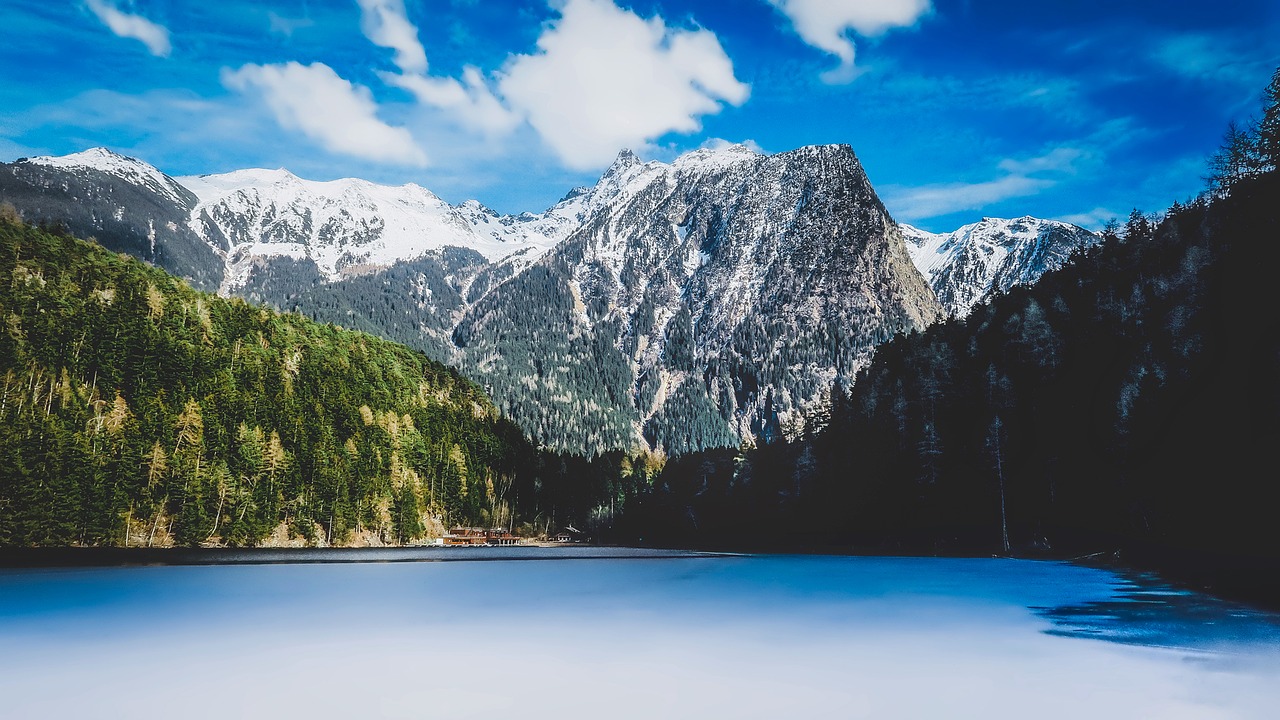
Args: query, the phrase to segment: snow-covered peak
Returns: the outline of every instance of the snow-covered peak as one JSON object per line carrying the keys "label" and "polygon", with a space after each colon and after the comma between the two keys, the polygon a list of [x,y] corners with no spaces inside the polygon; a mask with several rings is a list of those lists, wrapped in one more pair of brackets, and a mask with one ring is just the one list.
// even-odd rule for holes
{"label": "snow-covered peak", "polygon": [[935,237],[946,235],[942,233],[933,233],[916,227],[907,223],[898,223],[898,226],[904,237],[908,242],[917,246]]}
{"label": "snow-covered peak", "polygon": [[154,191],[180,205],[186,205],[188,201],[184,196],[182,186],[148,163],[119,154],[104,147],[98,147],[63,156],[41,156],[24,160],[26,164],[55,168],[73,172],[83,170],[96,171]]}
{"label": "snow-covered peak", "polygon": [[499,217],[498,213],[477,200],[469,199],[456,206],[457,209],[469,214],[483,215],[493,217]]}
{"label": "snow-covered peak", "polygon": [[198,197],[203,202],[207,202],[229,193],[248,188],[265,189],[298,184],[302,181],[286,169],[281,168],[273,170],[253,168],[233,171],[229,173],[179,177],[175,179]]}
{"label": "snow-covered peak", "polygon": [[28,163],[61,168],[87,168],[99,170],[105,172],[116,172],[126,168],[130,169],[139,166],[151,167],[138,160],[121,155],[104,147],[96,147],[84,151],[63,156],[43,156],[26,159]]}
{"label": "snow-covered peak", "polygon": [[686,153],[677,158],[672,164],[676,169],[708,169],[720,167],[728,167],[760,159],[762,155],[750,147],[744,144],[727,144],[716,147],[703,148]]}
{"label": "snow-covered peak", "polygon": [[981,221],[966,225],[950,233],[931,233],[906,224],[899,225],[912,261],[928,281],[946,310],[952,315],[963,316],[975,305],[995,291],[1006,291],[1015,285],[1035,282],[1040,276],[1061,266],[1075,249],[1097,243],[1099,235],[1067,223],[1024,216],[1012,219],[984,217]]}
{"label": "snow-covered peak", "polygon": [[644,164],[630,148],[623,148],[618,154],[608,170],[605,174],[608,175],[615,169],[622,170],[635,165]]}
{"label": "snow-covered peak", "polygon": [[524,262],[531,262],[561,239],[578,217],[574,210],[584,199],[568,199],[542,215],[502,216],[475,200],[452,206],[416,183],[389,187],[353,177],[322,182],[302,179],[285,170],[253,169],[179,179],[200,201],[191,215],[190,228],[227,255],[228,265],[224,291],[233,291],[246,282],[259,259],[282,256],[313,260],[324,276],[333,281],[351,273],[413,259],[447,246],[475,250],[492,262],[518,254]]}

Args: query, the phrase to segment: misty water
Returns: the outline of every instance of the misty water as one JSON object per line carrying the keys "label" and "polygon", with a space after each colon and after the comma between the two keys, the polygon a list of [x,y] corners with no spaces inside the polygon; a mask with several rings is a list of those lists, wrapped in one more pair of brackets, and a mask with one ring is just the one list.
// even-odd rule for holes
{"label": "misty water", "polygon": [[18,718],[254,717],[533,718],[1274,718],[1280,703],[1280,617],[1198,594],[1175,591],[1152,580],[1062,563],[985,559],[661,555],[598,557],[579,551],[461,550],[412,562],[118,567],[83,569],[0,570],[0,716]]}

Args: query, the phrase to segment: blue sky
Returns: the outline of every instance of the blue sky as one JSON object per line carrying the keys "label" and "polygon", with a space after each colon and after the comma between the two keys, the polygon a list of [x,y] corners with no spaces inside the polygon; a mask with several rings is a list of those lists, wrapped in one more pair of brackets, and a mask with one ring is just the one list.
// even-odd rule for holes
{"label": "blue sky", "polygon": [[938,232],[985,216],[1038,215],[1094,226],[1137,207],[1153,212],[1199,192],[1205,157],[1214,150],[1228,121],[1257,114],[1259,93],[1280,61],[1280,3],[1273,0],[1059,0],[328,0],[71,0],[3,0],[7,37],[0,54],[0,159],[74,152],[101,144],[143,159],[174,175],[282,166],[312,180],[356,176],[387,183],[418,182],[453,203],[473,197],[503,212],[544,209],[573,186],[592,183],[622,146],[654,160],[723,141],[751,143],[770,153],[816,143],[850,143],[894,217]]}

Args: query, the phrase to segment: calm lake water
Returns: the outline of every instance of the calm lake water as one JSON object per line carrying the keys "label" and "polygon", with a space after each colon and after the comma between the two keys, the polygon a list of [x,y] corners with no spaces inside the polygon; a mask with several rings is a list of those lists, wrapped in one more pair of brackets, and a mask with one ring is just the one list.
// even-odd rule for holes
{"label": "calm lake water", "polygon": [[518,549],[492,555],[469,549],[449,556],[493,561],[123,567],[84,569],[0,570],[0,717],[11,718],[576,718],[1160,718],[1280,718],[1280,617],[1138,579],[1061,563],[1004,560],[783,556],[646,556],[587,559],[582,551],[541,551],[554,559],[522,560]]}

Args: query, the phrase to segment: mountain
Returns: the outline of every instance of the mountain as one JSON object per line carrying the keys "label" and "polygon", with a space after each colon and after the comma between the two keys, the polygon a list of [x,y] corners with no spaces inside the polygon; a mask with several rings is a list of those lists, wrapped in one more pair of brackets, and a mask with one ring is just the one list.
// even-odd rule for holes
{"label": "mountain", "polygon": [[937,298],[949,315],[963,317],[978,303],[988,298],[994,292],[1006,292],[1014,286],[1030,284],[1047,272],[1061,267],[1072,253],[1097,244],[1101,238],[1095,233],[1067,223],[1030,217],[1013,219],[986,218],[950,233],[934,234],[902,223],[901,228],[913,261],[927,279]]}
{"label": "mountain", "polygon": [[190,229],[227,259],[223,293],[239,292],[254,284],[254,273],[268,275],[273,262],[281,258],[312,265],[318,282],[331,282],[429,255],[448,247],[472,249],[491,262],[515,255],[529,262],[557,243],[575,223],[578,204],[571,198],[540,215],[502,216],[472,200],[455,208],[415,183],[392,188],[353,178],[321,182],[303,180],[282,169],[278,170],[252,170],[177,179],[198,198],[189,219]]}
{"label": "mountain", "polygon": [[14,205],[30,223],[60,224],[74,235],[93,238],[107,248],[142,259],[186,279],[197,288],[216,289],[223,280],[224,262],[219,253],[188,227],[191,212],[198,199],[186,188],[148,164],[101,148],[97,148],[66,156],[23,159],[0,165],[0,201]]}
{"label": "mountain", "polygon": [[583,225],[531,267],[490,292],[467,311],[454,334],[465,371],[490,386],[504,408],[538,439],[595,446],[634,442],[639,434],[651,445],[676,453],[799,432],[805,411],[821,403],[835,380],[849,381],[877,344],[899,332],[922,328],[941,316],[940,308],[909,258],[899,230],[875,194],[852,150],[846,146],[812,147],[766,156],[741,146],[690,153],[669,164],[642,161],[624,151],[592,191]]}
{"label": "mountain", "polygon": [[[503,216],[472,200],[453,207],[418,185],[390,187],[352,179],[313,183],[281,170],[255,170],[173,179],[146,164],[104,150],[0,165],[0,191],[29,219],[71,217],[70,229],[90,234],[108,218],[125,219],[113,246],[193,279],[194,284],[404,342],[441,361],[455,364],[487,387],[501,408],[527,432],[549,446],[590,453],[646,445],[672,453],[800,434],[836,382],[847,385],[878,344],[900,332],[922,328],[946,314],[960,313],[993,288],[1028,281],[1061,262],[1079,228],[1032,219],[985,221],[942,237],[894,224],[848,146],[820,146],[766,156],[741,145],[689,153],[670,163],[644,162],[625,150],[594,186],[574,189],[546,212]],[[97,204],[73,201],[97,193]],[[75,213],[91,208],[87,222]]]}

